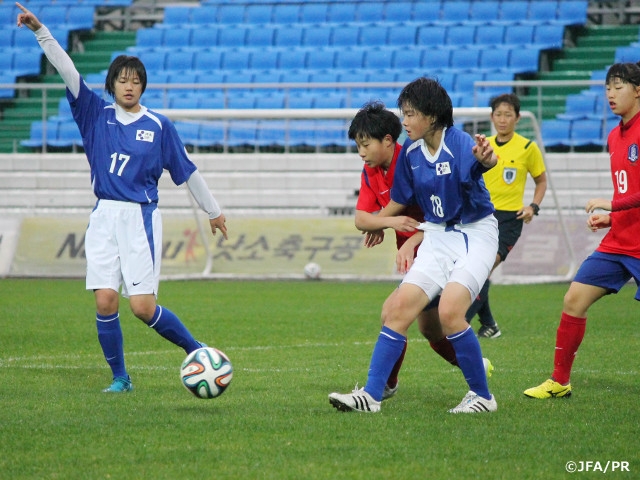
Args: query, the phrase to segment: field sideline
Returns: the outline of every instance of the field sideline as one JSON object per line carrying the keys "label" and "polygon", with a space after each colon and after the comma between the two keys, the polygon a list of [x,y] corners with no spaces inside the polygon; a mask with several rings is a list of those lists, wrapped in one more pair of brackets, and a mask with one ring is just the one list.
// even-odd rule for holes
{"label": "field sideline", "polygon": [[[179,314],[197,338],[226,352],[235,368],[231,387],[217,400],[198,400],[179,384],[178,371],[185,354],[132,317],[125,300],[121,307],[127,363],[136,389],[130,395],[101,395],[111,376],[97,343],[92,293],[85,291],[83,280],[5,279],[0,280],[0,399],[0,479],[367,479],[470,478],[509,479],[566,478],[568,462],[598,462],[616,478],[640,477],[638,442],[639,408],[638,303],[633,300],[635,286],[629,284],[618,295],[606,297],[591,309],[585,340],[574,365],[572,398],[547,401],[528,400],[521,391],[543,381],[551,373],[555,333],[567,284],[492,286],[492,308],[503,332],[501,339],[481,341],[484,355],[497,367],[489,384],[499,404],[497,413],[455,416],[447,413],[467,392],[461,373],[433,353],[414,325],[409,332],[409,345],[397,396],[384,403],[380,415],[339,413],[328,404],[327,393],[347,390],[365,382],[370,355],[378,332],[381,303],[396,284],[316,281],[167,281],[161,284],[159,303]],[[611,472],[612,462],[628,462],[629,472]],[[603,471],[575,473],[582,478],[601,478]]]}

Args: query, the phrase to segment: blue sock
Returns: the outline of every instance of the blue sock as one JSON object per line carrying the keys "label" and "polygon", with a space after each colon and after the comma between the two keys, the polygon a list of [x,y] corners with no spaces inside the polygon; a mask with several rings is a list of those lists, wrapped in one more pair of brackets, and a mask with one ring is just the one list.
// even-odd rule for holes
{"label": "blue sock", "polygon": [[125,366],[123,347],[123,337],[119,320],[119,313],[109,316],[103,316],[96,313],[96,323],[99,342],[106,360],[112,371],[114,377],[128,377]]}
{"label": "blue sock", "polygon": [[447,337],[450,341],[455,351],[458,364],[468,384],[470,390],[486,399],[490,399],[491,395],[489,391],[479,342],[475,334],[469,326],[466,330]]}
{"label": "blue sock", "polygon": [[148,326],[152,328],[163,337],[178,346],[184,349],[187,354],[197,349],[201,346],[194,338],[188,330],[180,320],[174,313],[167,309],[157,305],[154,315]]}
{"label": "blue sock", "polygon": [[406,337],[392,330],[385,326],[383,326],[373,351],[369,369],[367,383],[364,390],[372,396],[376,401],[381,401],[385,385],[393,368],[404,349],[406,342]]}

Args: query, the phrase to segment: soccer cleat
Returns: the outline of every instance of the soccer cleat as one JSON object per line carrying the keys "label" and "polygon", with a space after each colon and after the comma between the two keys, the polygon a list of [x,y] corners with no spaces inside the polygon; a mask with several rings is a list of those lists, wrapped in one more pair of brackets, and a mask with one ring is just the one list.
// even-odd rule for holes
{"label": "soccer cleat", "polygon": [[129,392],[133,390],[133,386],[131,380],[129,376],[125,377],[115,377],[112,383],[109,387],[102,390],[103,393],[122,393]]}
{"label": "soccer cleat", "polygon": [[486,377],[489,378],[491,377],[494,370],[494,367],[489,359],[485,358],[483,358],[483,363],[485,371]]}
{"label": "soccer cleat", "polygon": [[482,398],[473,391],[469,391],[462,400],[460,404],[454,408],[449,410],[449,413],[469,413],[492,412],[497,410],[497,402],[492,394],[489,400]]}
{"label": "soccer cleat", "polygon": [[481,326],[477,333],[477,336],[483,338],[497,338],[501,336],[501,332],[497,324],[491,326]]}
{"label": "soccer cleat", "polygon": [[209,346],[203,342],[197,341],[196,341],[200,346],[200,348],[205,348]]}
{"label": "soccer cleat", "polygon": [[355,389],[349,394],[333,393],[329,394],[329,400],[333,407],[341,411],[347,412],[352,411],[376,413],[380,411],[381,402],[376,400],[369,394],[362,389]]}
{"label": "soccer cleat", "polygon": [[392,388],[385,384],[385,385],[382,397],[382,401],[383,401],[392,397],[397,393],[399,387],[399,383],[396,383],[396,386]]}
{"label": "soccer cleat", "polygon": [[571,384],[563,385],[551,379],[545,380],[545,382],[538,386],[530,388],[524,391],[525,396],[532,398],[543,399],[561,397],[571,397]]}

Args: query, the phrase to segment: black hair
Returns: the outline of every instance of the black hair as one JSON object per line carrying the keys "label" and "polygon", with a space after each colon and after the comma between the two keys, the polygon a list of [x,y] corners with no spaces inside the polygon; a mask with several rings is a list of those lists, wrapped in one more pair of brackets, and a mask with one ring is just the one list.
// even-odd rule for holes
{"label": "black hair", "polygon": [[386,108],[385,104],[379,101],[373,101],[367,103],[357,112],[350,125],[348,132],[349,139],[354,140],[358,140],[366,138],[376,139],[382,141],[386,135],[390,135],[395,143],[402,132],[402,127],[401,122],[397,115]]}
{"label": "black hair", "polygon": [[143,63],[137,56],[118,55],[112,62],[109,68],[105,81],[105,90],[113,99],[115,96],[114,85],[123,71],[130,73],[136,73],[142,86],[142,94],[146,90],[147,82],[147,77],[146,70]]}
{"label": "black hair", "polygon": [[608,70],[606,75],[605,84],[609,84],[615,77],[625,83],[629,83],[635,86],[640,86],[640,62],[636,63],[617,63],[612,65]]}
{"label": "black hair", "polygon": [[520,116],[520,111],[521,105],[519,97],[515,94],[511,93],[503,94],[491,98],[490,102],[490,106],[493,113],[500,104],[505,103],[512,106],[515,112],[516,116]]}
{"label": "black hair", "polygon": [[450,127],[454,124],[453,117],[453,109],[451,99],[447,92],[437,80],[425,77],[421,77],[406,85],[401,92],[398,98],[397,104],[400,109],[411,107],[426,116],[433,116],[435,119],[434,124],[434,128],[441,128]]}

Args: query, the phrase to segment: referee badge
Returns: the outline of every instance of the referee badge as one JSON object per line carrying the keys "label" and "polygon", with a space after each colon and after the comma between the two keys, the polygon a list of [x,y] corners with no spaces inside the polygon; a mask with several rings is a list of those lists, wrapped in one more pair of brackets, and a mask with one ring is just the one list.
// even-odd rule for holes
{"label": "referee badge", "polygon": [[517,168],[504,168],[503,173],[503,179],[506,184],[511,184],[515,181],[517,172]]}
{"label": "referee badge", "polygon": [[633,163],[635,163],[638,159],[638,145],[634,143],[635,144],[631,144],[628,148],[628,160]]}

